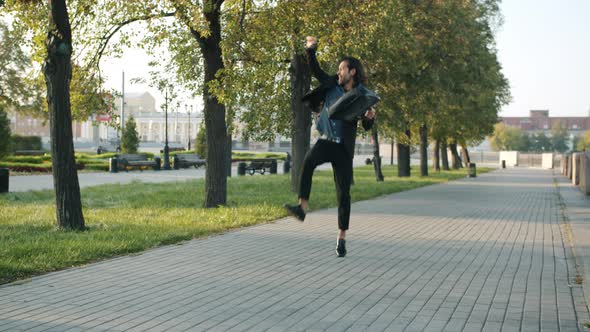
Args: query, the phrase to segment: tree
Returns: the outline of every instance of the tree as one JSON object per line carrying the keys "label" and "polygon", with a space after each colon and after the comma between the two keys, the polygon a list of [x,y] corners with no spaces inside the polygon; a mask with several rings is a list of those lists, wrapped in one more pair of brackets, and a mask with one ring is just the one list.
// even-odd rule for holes
{"label": "tree", "polygon": [[373,141],[373,164],[375,172],[376,180],[378,182],[384,181],[384,177],[382,171],[381,164],[382,162],[379,147],[379,141],[377,121],[375,121],[371,130],[371,133]]}
{"label": "tree", "polygon": [[[35,61],[43,62],[42,71],[45,78],[47,107],[49,114],[54,187],[55,191],[57,224],[62,229],[80,230],[85,228],[80,196],[80,192],[74,154],[72,135],[72,122],[70,98],[70,84],[72,76],[72,36],[68,11],[65,0],[50,0],[47,7],[40,2],[14,0],[5,3],[7,11],[17,14],[19,19],[13,21],[22,36],[30,29],[38,31],[27,45],[34,49],[32,57]],[[13,48],[5,48],[11,51],[18,52]],[[32,85],[40,81],[32,80]],[[49,24],[45,23],[49,15]],[[44,43],[41,36],[46,36]],[[35,92],[39,89],[30,89]]]}
{"label": "tree", "polygon": [[70,103],[70,83],[72,75],[72,38],[69,18],[65,0],[50,0],[50,30],[47,36],[47,56],[43,70],[46,79],[47,91],[47,99],[49,111],[51,139],[52,167],[56,197],[56,208],[58,227],[66,229],[83,230],[85,226],[81,202],[77,170],[75,162],[72,129],[72,121]]}
{"label": "tree", "polygon": [[490,142],[493,150],[497,151],[504,150],[521,150],[522,146],[521,138],[523,134],[521,129],[514,127],[507,126],[502,123],[498,123],[495,127],[494,133],[490,138]]}
{"label": "tree", "polygon": [[532,149],[533,151],[538,152],[546,152],[553,151],[553,148],[551,144],[551,140],[546,136],[544,132],[539,132],[541,133],[531,135]]}
{"label": "tree", "polygon": [[[32,29],[36,28],[40,36],[43,30],[46,37],[44,47],[38,47],[32,57],[39,60],[44,59],[42,71],[45,78],[47,96],[46,97],[49,113],[52,160],[52,169],[55,191],[57,224],[59,228],[74,230],[80,230],[85,228],[80,195],[80,191],[74,153],[72,133],[72,119],[70,99],[70,84],[72,77],[72,61],[73,41],[68,11],[65,0],[50,0],[47,7],[41,2],[36,2],[20,0],[15,0],[5,3],[9,10],[17,12],[22,20],[15,20],[16,24],[27,25]],[[49,10],[49,24],[44,24],[47,16],[41,15]],[[39,42],[37,46],[41,46],[40,39],[34,39]]]}
{"label": "tree", "polygon": [[574,137],[574,141],[576,144],[573,149],[577,149],[579,151],[589,150],[590,148],[590,130],[586,130],[581,136],[576,136]]}
{"label": "tree", "polygon": [[10,121],[7,116],[6,112],[0,107],[0,160],[9,154],[11,149],[11,138]]}
{"label": "tree", "polygon": [[553,146],[553,150],[562,153],[566,152],[568,150],[569,136],[567,129],[559,123],[559,124],[552,128],[551,141],[551,145]]}
{"label": "tree", "polygon": [[94,33],[99,41],[98,45],[94,45],[94,50],[91,62],[97,67],[113,36],[118,33],[120,37],[119,43],[114,46],[114,51],[120,51],[120,47],[129,44],[130,36],[121,31],[122,27],[138,22],[143,22],[148,33],[144,33],[140,45],[149,51],[164,45],[170,52],[170,56],[175,66],[175,71],[178,81],[192,88],[195,95],[202,95],[204,102],[204,121],[208,146],[206,158],[208,165],[205,176],[205,193],[204,206],[208,208],[224,205],[227,199],[227,168],[229,159],[227,157],[228,127],[226,121],[226,108],[223,94],[225,81],[222,42],[225,37],[222,30],[222,6],[229,12],[243,1],[206,0],[195,2],[176,0],[164,2],[131,0],[129,1],[105,0],[100,12],[94,16],[100,31]]}
{"label": "tree", "polygon": [[533,143],[528,133],[524,132],[522,132],[520,142],[520,151],[526,152],[529,151],[533,150]]}
{"label": "tree", "polygon": [[0,108],[4,109],[9,106],[16,108],[21,106],[27,102],[31,95],[30,91],[27,87],[26,83],[26,75],[31,66],[31,62],[29,58],[25,53],[20,45],[22,45],[22,36],[13,30],[10,30],[4,21],[0,20],[0,44],[3,45],[0,49]]}
{"label": "tree", "polygon": [[133,117],[134,116],[130,116],[126,122],[124,130],[122,134],[121,142],[121,146],[122,152],[126,153],[133,154],[137,153],[139,144],[139,139],[136,127],[137,127],[136,123]]}
{"label": "tree", "polygon": [[[493,23],[499,14],[498,1],[484,1],[390,1],[381,3],[379,9],[386,18],[378,23],[374,47],[366,48],[376,50],[372,70],[372,80],[377,85],[382,97],[379,116],[383,128],[393,129],[398,142],[400,157],[409,158],[409,154],[405,153],[408,145],[420,142],[423,152],[430,136],[441,143],[448,141],[462,145],[477,143],[493,132],[493,124],[497,122],[497,114],[509,96],[507,82],[501,72],[494,43]],[[421,175],[428,173],[423,166],[427,164],[426,154],[422,153],[421,164]],[[409,164],[409,160],[404,160],[404,165]]]}
{"label": "tree", "polygon": [[[47,55],[45,40],[47,33],[47,27],[45,23],[49,14],[49,6],[45,6],[42,1],[9,0],[3,10],[16,18],[12,21],[11,28],[12,40],[4,41],[2,45],[15,45],[1,50],[13,56],[10,66],[2,65],[0,71],[6,68],[18,68],[19,80],[13,81],[11,85],[14,90],[19,89],[19,106],[15,110],[19,112],[25,112],[31,116],[45,119],[49,119],[49,109],[45,98],[47,94],[44,74],[42,70],[42,65]],[[77,63],[82,54],[86,53],[79,45],[76,38],[72,37],[73,42],[71,56],[70,101],[70,112],[73,119],[85,121],[95,113],[107,113],[108,107],[102,86],[103,80],[93,71],[81,66]],[[77,23],[75,31],[79,32],[75,36],[79,39],[83,39],[87,30],[95,27],[87,23],[87,16],[92,17],[89,3],[83,0],[68,1],[74,8],[74,19]],[[26,58],[26,62],[23,66],[22,61],[16,61],[17,56]],[[26,46],[27,54],[23,53],[21,46]],[[41,66],[31,66],[31,60]],[[2,73],[1,77],[6,77],[6,73]],[[71,18],[71,13],[68,9],[68,14]]]}

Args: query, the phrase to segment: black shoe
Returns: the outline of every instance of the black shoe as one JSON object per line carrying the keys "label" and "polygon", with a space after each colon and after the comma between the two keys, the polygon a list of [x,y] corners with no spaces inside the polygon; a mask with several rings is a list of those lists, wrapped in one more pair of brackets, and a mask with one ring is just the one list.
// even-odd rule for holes
{"label": "black shoe", "polygon": [[284,204],[284,208],[288,211],[289,214],[293,216],[300,221],[303,222],[305,218],[306,214],[302,207],[299,205],[294,205]]}
{"label": "black shoe", "polygon": [[344,257],[346,254],[347,253],[345,245],[345,241],[344,239],[340,239],[337,241],[337,245],[336,252],[338,257]]}

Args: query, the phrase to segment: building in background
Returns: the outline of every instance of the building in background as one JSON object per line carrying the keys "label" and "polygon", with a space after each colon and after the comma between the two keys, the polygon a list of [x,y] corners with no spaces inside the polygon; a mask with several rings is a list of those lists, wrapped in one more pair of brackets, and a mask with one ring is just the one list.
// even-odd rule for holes
{"label": "building in background", "polygon": [[10,127],[12,135],[27,136],[39,136],[46,139],[48,141],[50,133],[49,128],[49,119],[35,118],[25,114],[12,111],[8,111],[8,116],[10,120]]}
{"label": "building in background", "polygon": [[[164,143],[166,135],[166,124],[165,113],[163,109],[158,110],[155,103],[155,98],[148,92],[142,93],[131,93],[125,94],[125,109],[124,111],[125,123],[132,115],[137,125],[138,136],[142,145],[159,144]],[[191,140],[191,147],[195,145],[193,143],[196,136],[198,128],[203,120],[202,112],[194,110],[190,113],[191,107],[185,104],[172,104],[168,106],[168,142],[173,145],[188,147],[188,141]],[[115,107],[115,114],[121,115],[121,98],[116,98],[114,103]]]}
{"label": "building in background", "polygon": [[[125,95],[125,122],[132,114],[137,124],[138,135],[142,146],[158,146],[164,143],[165,137],[165,111],[156,109],[154,97],[146,91],[145,93],[130,93]],[[119,118],[113,118],[106,112],[94,116],[85,121],[73,121],[72,126],[73,141],[76,148],[89,149],[93,150],[100,146],[106,147],[110,145],[116,145],[120,135],[114,122],[118,123]],[[187,147],[190,138],[192,147],[199,127],[203,119],[202,112],[193,110],[189,115],[190,107],[186,105],[180,107],[168,107],[168,140],[171,145]],[[48,120],[32,117],[28,115],[15,112],[9,112],[12,134],[24,136],[40,136],[45,147],[49,149],[50,132]],[[114,114],[120,115],[120,98],[114,100],[115,107]]]}
{"label": "building in background", "polygon": [[551,136],[551,129],[561,127],[567,129],[570,138],[575,136],[579,136],[585,131],[590,129],[590,116],[582,117],[549,117],[549,110],[530,110],[530,114],[529,117],[501,117],[499,121],[508,126],[519,128],[528,134],[544,132],[547,136]]}

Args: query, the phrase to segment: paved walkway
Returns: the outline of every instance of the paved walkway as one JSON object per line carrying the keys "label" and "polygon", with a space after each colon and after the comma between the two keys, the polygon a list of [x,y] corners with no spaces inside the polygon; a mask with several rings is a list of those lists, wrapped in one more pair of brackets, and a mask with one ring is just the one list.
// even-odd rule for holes
{"label": "paved walkway", "polygon": [[571,235],[564,223],[559,193],[568,187],[557,187],[551,171],[528,169],[506,169],[445,184],[427,187],[354,204],[348,243],[348,257],[335,258],[336,209],[312,212],[303,224],[287,219],[208,238],[151,250],[139,255],[119,258],[34,278],[29,282],[0,287],[0,331],[200,331],[204,330],[221,331],[304,331],[360,331],[581,331],[583,323],[590,320],[581,285],[575,283],[580,267],[570,245]]}

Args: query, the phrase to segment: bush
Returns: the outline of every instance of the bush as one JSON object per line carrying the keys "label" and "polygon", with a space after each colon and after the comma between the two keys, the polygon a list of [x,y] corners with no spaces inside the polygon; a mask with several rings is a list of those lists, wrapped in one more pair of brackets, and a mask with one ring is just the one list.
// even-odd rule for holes
{"label": "bush", "polygon": [[38,164],[42,164],[44,161],[44,157],[40,156],[10,156],[3,159],[3,160],[7,162],[23,163]]}
{"label": "bush", "polygon": [[13,147],[13,151],[26,150],[42,150],[42,144],[41,137],[37,136],[26,136],[12,135]]}
{"label": "bush", "polygon": [[109,170],[109,164],[105,162],[90,162],[84,164],[84,169],[94,170],[107,171]]}
{"label": "bush", "polygon": [[170,154],[168,155],[172,156],[180,154],[195,154],[195,151],[172,151],[168,153]]}
{"label": "bush", "polygon": [[136,128],[136,123],[132,115],[128,120],[125,126],[121,141],[121,148],[123,153],[133,154],[137,153],[139,144],[139,139],[138,134]]}
{"label": "bush", "polygon": [[76,154],[76,159],[78,159],[78,155],[79,156],[84,159],[101,160],[108,160],[109,158],[113,158],[114,156],[120,154],[115,152],[114,152],[111,152],[107,153],[103,153],[99,155],[83,154],[81,153],[80,155]]}
{"label": "bush", "polygon": [[254,159],[271,158],[279,160],[286,160],[287,154],[285,153],[265,152],[261,153],[253,152],[245,152],[233,151],[232,154],[232,159],[235,160],[249,160]]}

